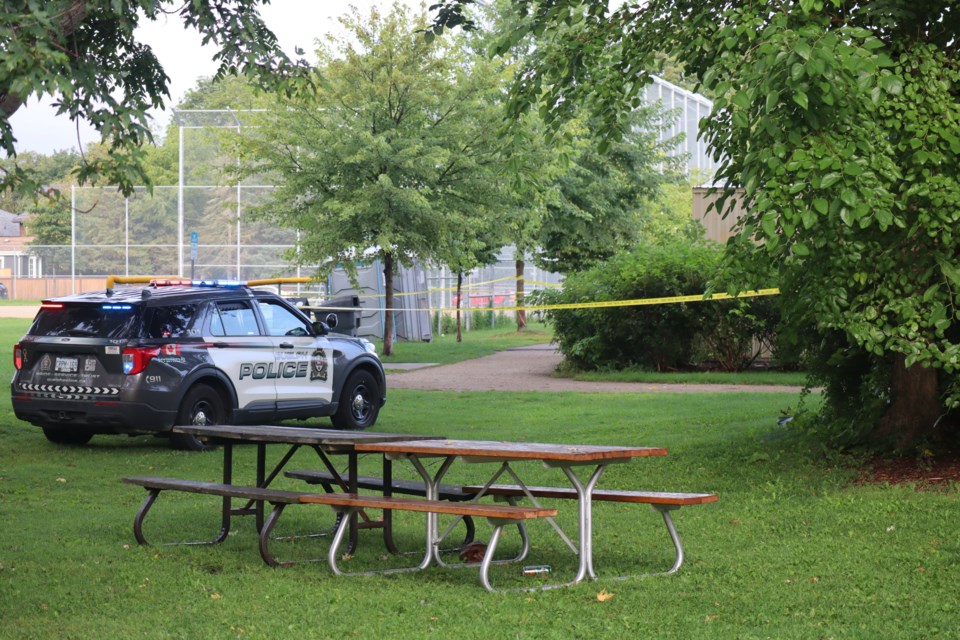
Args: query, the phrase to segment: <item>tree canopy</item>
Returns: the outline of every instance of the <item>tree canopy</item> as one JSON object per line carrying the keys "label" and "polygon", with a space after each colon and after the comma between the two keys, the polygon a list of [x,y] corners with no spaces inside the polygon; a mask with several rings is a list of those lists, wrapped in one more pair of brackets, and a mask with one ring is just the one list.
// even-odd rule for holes
{"label": "tree canopy", "polygon": [[[42,3],[29,0],[10,0],[0,12],[0,45],[5,55],[0,69],[0,149],[10,158],[17,156],[16,137],[9,119],[31,96],[54,96],[58,114],[89,122],[99,131],[110,152],[83,159],[74,173],[79,184],[95,181],[116,185],[128,195],[136,184],[150,184],[143,166],[143,146],[152,140],[146,111],[163,105],[168,96],[168,77],[150,47],[136,39],[135,28],[144,20],[154,21],[175,13],[187,28],[197,29],[205,42],[219,45],[217,79],[238,74],[255,79],[261,86],[287,93],[294,92],[309,66],[302,60],[292,61],[279,47],[276,38],[260,18],[256,8],[269,0],[225,0],[215,3],[167,0],[50,0]],[[12,190],[35,194],[43,186],[38,175],[15,163],[0,172],[0,192]]]}
{"label": "tree canopy", "polygon": [[[497,137],[489,135],[501,117],[491,96],[502,86],[499,65],[474,57],[446,37],[427,42],[421,35],[428,22],[425,14],[411,15],[406,8],[396,4],[386,15],[374,9],[365,17],[356,10],[341,19],[347,35],[329,38],[318,54],[318,79],[316,93],[281,102],[281,108],[264,117],[262,128],[253,130],[243,147],[244,173],[264,172],[278,177],[278,186],[260,212],[280,225],[300,230],[301,237],[294,259],[328,271],[339,264],[352,271],[358,261],[380,260],[384,270],[386,309],[393,310],[393,276],[396,266],[453,258],[442,251],[454,239],[485,239],[483,212],[499,200]],[[393,313],[387,312],[384,333],[384,353],[391,354]],[[474,253],[489,242],[485,241],[460,248]]]}
{"label": "tree canopy", "polygon": [[[599,129],[613,141],[625,132],[626,113],[639,105],[641,89],[664,52],[683,64],[686,75],[715,98],[713,111],[701,124],[701,132],[720,164],[715,179],[726,191],[719,204],[724,209],[735,189],[742,189],[748,208],[728,253],[735,287],[763,285],[778,276],[786,306],[784,334],[802,340],[804,350],[825,365],[817,371],[828,390],[825,416],[845,437],[888,441],[901,448],[957,434],[948,412],[960,404],[960,315],[960,254],[956,230],[960,217],[960,64],[957,58],[960,7],[950,1],[747,0],[658,0],[614,6],[600,0],[514,0],[517,19],[493,50],[506,52],[518,39],[534,33],[538,47],[512,89],[512,107],[516,114],[535,106],[554,127],[585,106],[600,120]],[[441,3],[434,31],[466,22],[465,0]]]}

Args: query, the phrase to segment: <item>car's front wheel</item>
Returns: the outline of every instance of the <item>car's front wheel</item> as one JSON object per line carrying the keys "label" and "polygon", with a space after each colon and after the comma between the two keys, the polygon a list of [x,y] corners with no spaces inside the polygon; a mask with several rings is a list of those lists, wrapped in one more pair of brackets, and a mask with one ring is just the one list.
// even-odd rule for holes
{"label": "car's front wheel", "polygon": [[348,378],[342,390],[337,411],[331,418],[333,425],[341,429],[366,429],[374,424],[378,416],[380,406],[379,399],[379,386],[374,376],[366,370],[359,370],[352,373]]}
{"label": "car's front wheel", "polygon": [[[176,425],[194,425],[198,426],[222,424],[226,421],[226,410],[221,396],[210,386],[203,384],[197,384],[188,391],[181,404],[177,418]],[[216,445],[211,445],[191,434],[171,433],[170,438],[172,446],[177,449],[195,451],[210,451],[215,449]]]}

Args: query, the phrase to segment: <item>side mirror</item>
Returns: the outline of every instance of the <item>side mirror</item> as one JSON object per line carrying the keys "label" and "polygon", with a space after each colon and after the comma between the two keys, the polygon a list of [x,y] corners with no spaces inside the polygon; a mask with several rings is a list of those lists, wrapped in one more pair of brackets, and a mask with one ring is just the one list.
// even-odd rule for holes
{"label": "side mirror", "polygon": [[317,335],[325,335],[334,329],[335,329],[338,323],[338,316],[334,313],[330,313],[322,320],[315,320],[312,325]]}

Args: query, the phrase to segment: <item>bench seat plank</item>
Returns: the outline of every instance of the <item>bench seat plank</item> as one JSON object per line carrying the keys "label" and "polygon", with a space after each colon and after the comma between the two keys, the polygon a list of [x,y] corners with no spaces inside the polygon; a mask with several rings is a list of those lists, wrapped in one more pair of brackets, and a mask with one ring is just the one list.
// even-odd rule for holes
{"label": "bench seat plank", "polygon": [[[716,502],[718,498],[717,494],[638,491],[622,490],[595,489],[592,494],[592,499],[596,501],[604,501],[630,503],[657,504],[683,506]],[[559,487],[531,486],[526,489],[536,497],[564,499],[577,499],[577,492],[572,487]],[[522,497],[526,495],[522,487],[515,485],[492,485],[486,489],[485,493],[491,495]],[[480,485],[462,486],[464,492],[470,494],[479,494],[484,487]]]}
{"label": "bench seat plank", "polygon": [[220,496],[225,497],[264,501],[274,503],[297,504],[304,492],[266,488],[170,478],[146,476],[123,478],[123,482],[143,487],[148,489],[169,490]]}
{"label": "bench seat plank", "polygon": [[409,511],[490,518],[494,519],[519,520],[557,516],[557,510],[534,507],[479,503],[461,503],[445,501],[343,493],[303,494],[300,499],[301,503],[324,504],[334,507],[357,508],[368,508]]}

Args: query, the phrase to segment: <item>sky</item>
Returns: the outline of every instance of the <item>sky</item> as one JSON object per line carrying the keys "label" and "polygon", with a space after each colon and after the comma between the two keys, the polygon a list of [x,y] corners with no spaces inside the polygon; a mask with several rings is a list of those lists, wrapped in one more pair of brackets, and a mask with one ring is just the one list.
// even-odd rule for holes
{"label": "sky", "polygon": [[[313,61],[314,41],[328,33],[337,32],[340,28],[335,18],[348,12],[351,5],[365,13],[373,6],[388,6],[393,3],[385,0],[272,0],[259,11],[267,25],[276,35],[284,51],[293,58],[295,46],[304,49],[307,59]],[[187,91],[195,86],[198,78],[213,75],[218,67],[212,60],[216,46],[201,47],[199,34],[192,30],[186,30],[178,17],[174,15],[152,22],[145,20],[138,30],[138,38],[152,47],[169,77],[170,106],[177,104]],[[57,150],[78,149],[100,138],[91,127],[81,123],[78,137],[77,124],[64,117],[57,117],[50,98],[40,103],[34,98],[18,110],[11,119],[18,153],[29,151],[50,154]],[[157,122],[156,131],[169,120],[169,110],[150,112]],[[405,5],[419,6],[419,2],[404,0]]]}

